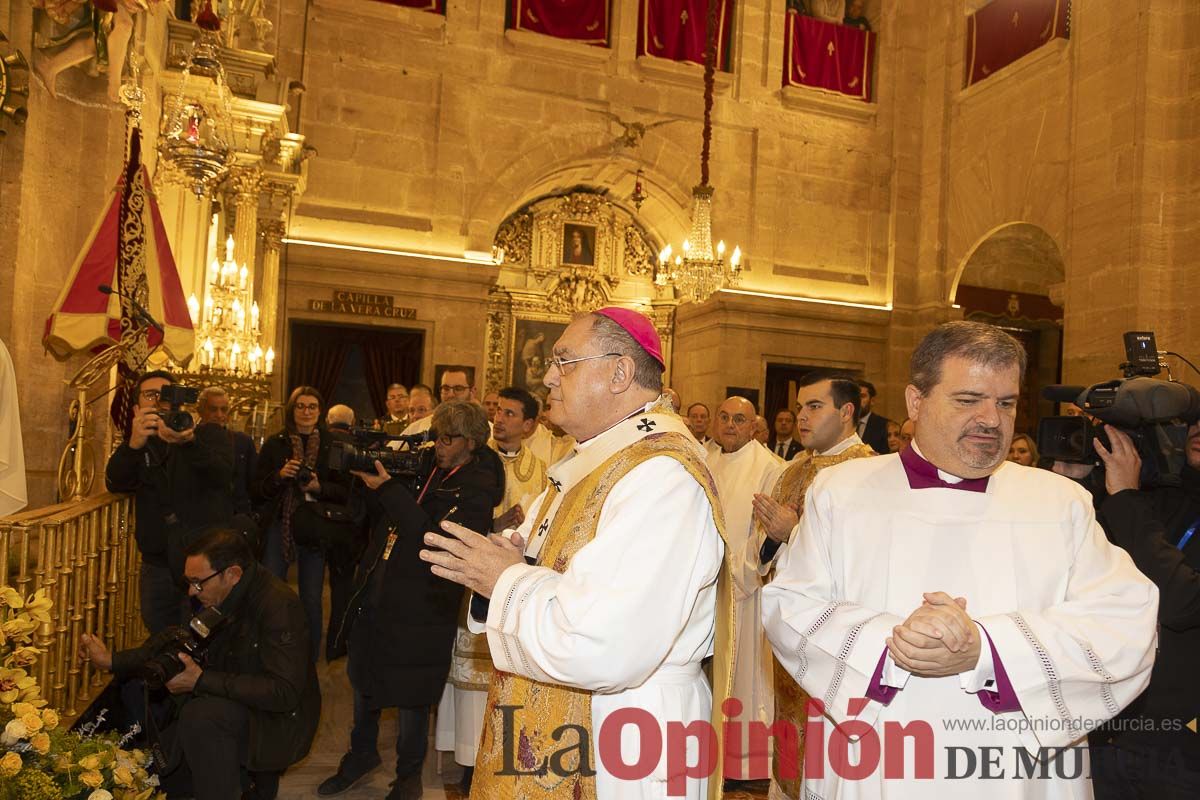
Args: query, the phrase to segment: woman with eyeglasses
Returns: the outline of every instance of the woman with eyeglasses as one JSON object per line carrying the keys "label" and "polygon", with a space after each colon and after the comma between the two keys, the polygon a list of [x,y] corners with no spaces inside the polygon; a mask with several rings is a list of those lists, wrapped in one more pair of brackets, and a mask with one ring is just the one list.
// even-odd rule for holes
{"label": "woman with eyeglasses", "polygon": [[376,473],[355,472],[365,485],[372,527],[370,540],[360,562],[347,619],[338,637],[349,641],[349,675],[354,693],[353,722],[349,748],[336,773],[318,787],[318,795],[333,795],[345,790],[381,763],[377,740],[381,709],[395,707],[399,710],[396,749],[396,781],[390,797],[420,796],[420,775],[427,744],[430,707],[439,702],[448,676],[463,592],[460,585],[433,575],[428,564],[419,558],[425,536],[447,518],[477,531],[490,531],[494,509],[504,495],[504,470],[498,456],[487,445],[489,429],[484,408],[471,401],[449,401],[438,406],[433,415],[434,458],[413,485],[391,477],[376,461]]}
{"label": "woman with eyeglasses", "polygon": [[328,465],[331,436],[323,421],[324,401],[319,391],[312,386],[300,386],[293,390],[284,409],[285,428],[264,441],[259,456],[254,487],[260,502],[259,510],[262,526],[266,532],[262,563],[270,571],[285,582],[292,563],[297,563],[299,593],[309,623],[310,645],[313,662],[319,657],[322,635],[322,594],[325,570],[325,555],[311,524],[312,516],[300,512],[314,501],[345,505],[349,488],[330,472]]}

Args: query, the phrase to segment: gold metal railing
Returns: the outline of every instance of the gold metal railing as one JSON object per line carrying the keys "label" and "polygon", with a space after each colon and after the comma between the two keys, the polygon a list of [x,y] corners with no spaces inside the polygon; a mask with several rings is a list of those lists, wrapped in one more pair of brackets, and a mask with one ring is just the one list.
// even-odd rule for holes
{"label": "gold metal railing", "polygon": [[39,626],[33,641],[43,651],[33,669],[44,697],[70,721],[83,711],[108,678],[77,659],[79,636],[86,631],[101,637],[112,652],[141,644],[146,632],[140,618],[138,579],[140,556],[134,539],[133,497],[106,493],[90,498],[28,511],[0,519],[0,582],[13,587],[25,598],[43,587],[53,602],[50,622]]}

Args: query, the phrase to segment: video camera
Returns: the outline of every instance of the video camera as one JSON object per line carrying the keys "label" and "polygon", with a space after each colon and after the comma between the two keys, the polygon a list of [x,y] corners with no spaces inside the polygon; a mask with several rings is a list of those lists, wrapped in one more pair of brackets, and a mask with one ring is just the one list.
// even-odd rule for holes
{"label": "video camera", "polygon": [[[430,432],[408,435],[394,435],[368,428],[356,427],[346,432],[353,441],[333,441],[329,451],[328,465],[330,469],[343,472],[358,471],[376,473],[375,462],[379,461],[390,476],[402,478],[414,483],[432,470],[434,454],[433,444]],[[398,449],[388,445],[393,442],[401,443]]]}
{"label": "video camera", "polygon": [[216,606],[203,609],[191,619],[187,627],[177,625],[166,628],[148,639],[145,645],[153,654],[140,666],[139,675],[151,689],[159,689],[186,668],[178,655],[185,653],[198,664],[203,664],[206,657],[208,641],[213,631],[225,620]]}
{"label": "video camera", "polygon": [[159,400],[170,404],[170,410],[166,412],[157,412],[167,427],[181,433],[194,427],[194,419],[190,413],[181,409],[183,405],[197,403],[200,389],[176,384],[166,384],[160,389]]}
{"label": "video camera", "polygon": [[1092,443],[1097,438],[1108,449],[1110,444],[1102,423],[1113,426],[1130,436],[1142,461],[1141,485],[1145,487],[1178,485],[1185,464],[1188,426],[1200,419],[1200,394],[1195,387],[1171,380],[1154,379],[1162,370],[1153,332],[1127,332],[1124,336],[1127,361],[1119,365],[1126,377],[1089,386],[1050,385],[1043,389],[1043,397],[1048,400],[1075,404],[1084,411],[1084,416],[1047,417],[1040,421],[1037,438],[1040,454],[1058,461],[1103,465]]}

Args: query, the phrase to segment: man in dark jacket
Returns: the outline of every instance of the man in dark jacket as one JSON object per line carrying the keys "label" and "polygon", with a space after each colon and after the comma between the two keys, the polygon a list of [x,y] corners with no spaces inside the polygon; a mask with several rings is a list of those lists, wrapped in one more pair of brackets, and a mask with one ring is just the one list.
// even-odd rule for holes
{"label": "man in dark jacket", "polygon": [[503,465],[487,445],[489,431],[484,410],[472,401],[453,401],[441,404],[434,414],[436,464],[417,486],[415,495],[376,463],[377,474],[355,473],[366,483],[373,531],[356,576],[356,588],[341,636],[349,635],[349,675],[354,692],[354,721],[349,752],[343,757],[337,772],[318,787],[319,796],[340,794],[381,763],[377,745],[380,709],[398,707],[397,772],[389,800],[421,797],[421,769],[427,744],[430,707],[439,701],[447,678],[463,591],[459,585],[435,576],[419,557],[425,534],[447,518],[478,530],[490,529],[494,508],[503,496]]}
{"label": "man in dark jacket", "polygon": [[1092,783],[1097,800],[1126,800],[1200,797],[1200,736],[1194,731],[1200,712],[1200,685],[1196,680],[1196,666],[1200,658],[1200,535],[1196,535],[1200,525],[1200,422],[1189,427],[1182,486],[1139,490],[1140,459],[1129,436],[1107,426],[1112,452],[1097,443],[1095,448],[1105,462],[1104,479],[1108,496],[1100,504],[1098,516],[1110,539],[1128,552],[1138,569],[1159,588],[1159,648],[1148,688],[1122,714],[1092,734]]}
{"label": "man in dark jacket", "polygon": [[[304,613],[295,592],[257,564],[245,538],[232,530],[217,529],[192,542],[186,549],[185,578],[190,592],[203,607],[218,609],[222,616],[209,635],[203,666],[182,652],[177,656],[184,668],[165,684],[181,701],[176,719],[163,730],[161,741],[167,761],[165,775],[186,764],[196,800],[228,800],[239,797],[270,800],[277,794],[279,773],[308,754],[320,715],[320,693],[312,661],[306,657],[308,632]],[[149,640],[143,647],[110,654],[100,638],[85,633],[81,638],[81,656],[99,668],[112,672],[119,678],[136,678],[156,649]],[[244,795],[243,773],[254,782]]]}
{"label": "man in dark jacket", "polygon": [[110,492],[135,492],[135,535],[142,558],[139,586],[142,620],[151,634],[177,622],[188,596],[182,578],[185,546],[213,527],[228,525],[233,515],[233,450],[225,431],[216,425],[203,425],[178,432],[167,426],[162,415],[169,411],[169,405],[159,401],[163,387],[174,383],[169,373],[158,371],[144,374],[136,385],[134,417],[129,438],[111,455],[106,468],[106,486]]}
{"label": "man in dark jacket", "polygon": [[255,473],[257,454],[252,438],[244,432],[228,430],[230,404],[227,390],[218,386],[209,386],[201,391],[197,401],[197,413],[200,419],[200,424],[210,424],[215,425],[226,431],[231,439],[234,458],[234,476],[233,483],[234,513],[241,515],[250,515],[252,511],[252,483]]}

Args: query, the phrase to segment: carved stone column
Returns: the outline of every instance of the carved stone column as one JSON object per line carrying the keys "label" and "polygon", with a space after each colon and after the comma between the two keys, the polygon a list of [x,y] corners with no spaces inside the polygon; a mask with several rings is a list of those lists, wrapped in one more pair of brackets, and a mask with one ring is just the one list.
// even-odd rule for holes
{"label": "carved stone column", "polygon": [[248,286],[255,286],[256,249],[258,234],[258,213],[259,197],[263,182],[262,170],[258,165],[232,168],[228,181],[228,195],[231,207],[234,213],[234,259],[239,264],[245,264],[248,272]]}
{"label": "carved stone column", "polygon": [[259,220],[258,224],[263,243],[262,275],[260,313],[263,347],[275,346],[277,342],[276,335],[279,310],[278,305],[278,294],[280,275],[280,259],[282,240],[286,234],[287,226],[286,221],[280,217]]}

